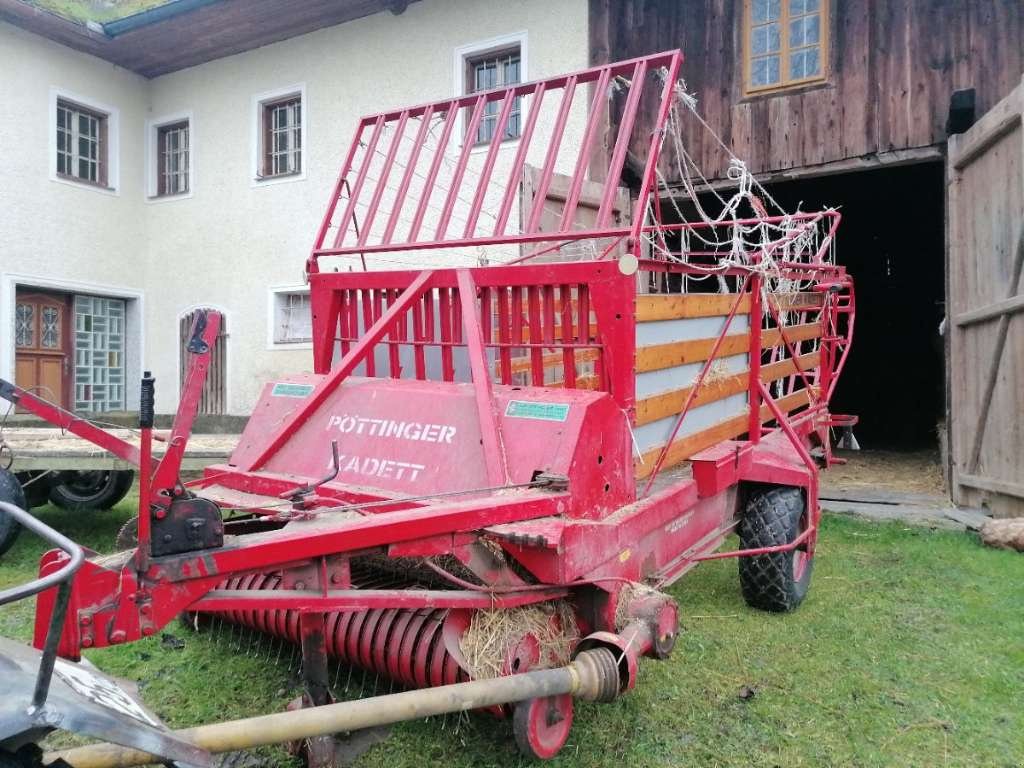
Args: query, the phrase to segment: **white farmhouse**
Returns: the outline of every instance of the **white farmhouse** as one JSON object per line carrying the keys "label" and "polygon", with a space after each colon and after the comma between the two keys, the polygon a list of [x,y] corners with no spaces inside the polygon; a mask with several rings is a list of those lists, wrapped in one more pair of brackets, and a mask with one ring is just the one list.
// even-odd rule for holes
{"label": "white farmhouse", "polygon": [[[210,307],[223,311],[227,323],[202,406],[210,414],[247,414],[266,379],[311,368],[309,306],[302,270],[355,124],[363,114],[584,68],[588,59],[587,0],[426,0],[409,3],[396,0],[175,0],[164,4],[137,0],[122,5],[154,7],[102,24],[65,18],[22,0],[0,0],[0,143],[5,149],[0,171],[0,374],[80,412],[137,409],[139,376],[145,367],[157,377],[157,411],[173,412],[178,399],[182,338],[195,308]],[[110,3],[86,0],[78,4],[110,15]],[[584,110],[574,111],[569,133],[579,129]],[[510,134],[501,154],[517,143]]]}

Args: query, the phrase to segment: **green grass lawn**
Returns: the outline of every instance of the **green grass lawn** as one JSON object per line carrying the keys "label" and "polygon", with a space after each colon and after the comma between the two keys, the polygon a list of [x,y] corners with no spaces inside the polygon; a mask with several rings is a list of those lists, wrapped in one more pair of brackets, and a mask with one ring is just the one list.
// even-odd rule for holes
{"label": "green grass lawn", "polygon": [[[670,590],[680,605],[684,631],[669,662],[643,660],[637,689],[612,705],[580,704],[569,745],[552,766],[1024,766],[1024,555],[983,549],[972,535],[830,517],[825,519],[811,592],[800,610],[790,615],[766,615],[747,608],[740,598],[734,561],[705,563]],[[161,635],[127,646],[90,652],[86,655],[106,672],[140,681],[144,698],[167,721],[177,727],[279,710],[299,689],[289,651],[224,631],[193,633],[174,623]],[[358,766],[513,766],[523,764],[512,743],[509,725],[482,715],[402,724],[358,760]],[[73,514],[47,507],[40,517],[82,543],[103,552],[109,550],[119,524],[133,511],[130,499],[109,513]],[[0,563],[0,588],[32,577],[41,545],[25,534]],[[0,610],[0,634],[25,639],[31,635],[32,605],[21,604]],[[338,682],[356,696],[364,681],[343,671]],[[267,752],[273,764],[289,763],[278,750]]]}

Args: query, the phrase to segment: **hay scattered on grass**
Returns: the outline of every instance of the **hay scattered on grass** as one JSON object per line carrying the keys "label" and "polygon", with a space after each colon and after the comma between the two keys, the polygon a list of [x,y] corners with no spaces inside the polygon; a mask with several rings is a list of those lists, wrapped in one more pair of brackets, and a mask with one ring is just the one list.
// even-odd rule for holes
{"label": "hay scattered on grass", "polygon": [[579,631],[572,608],[565,600],[551,602],[511,609],[482,610],[474,613],[470,625],[460,640],[460,648],[474,679],[488,679],[501,676],[505,671],[505,664],[521,641],[528,635],[535,637],[540,648],[540,658],[535,668],[540,669],[556,667],[569,663],[571,650],[579,639]]}

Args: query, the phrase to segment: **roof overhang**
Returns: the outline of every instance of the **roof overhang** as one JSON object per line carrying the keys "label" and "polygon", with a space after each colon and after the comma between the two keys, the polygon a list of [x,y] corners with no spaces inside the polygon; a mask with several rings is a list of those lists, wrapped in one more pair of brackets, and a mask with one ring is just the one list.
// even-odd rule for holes
{"label": "roof overhang", "polygon": [[300,3],[287,0],[178,0],[104,24],[75,22],[35,6],[25,0],[0,0],[0,19],[80,51],[97,56],[146,77],[151,78],[387,10],[400,15],[413,0],[304,0]]}

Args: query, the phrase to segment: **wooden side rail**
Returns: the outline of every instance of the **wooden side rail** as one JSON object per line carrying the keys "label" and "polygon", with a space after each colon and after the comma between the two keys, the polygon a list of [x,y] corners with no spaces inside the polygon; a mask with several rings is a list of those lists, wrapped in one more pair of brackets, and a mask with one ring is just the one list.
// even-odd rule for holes
{"label": "wooden side rail", "polygon": [[[646,294],[638,296],[636,302],[636,322],[644,322],[722,316],[728,315],[736,299],[736,295],[727,293],[705,294]],[[771,300],[776,308],[782,311],[810,311],[822,307],[822,295],[818,293],[801,292],[772,295]],[[737,314],[748,314],[750,310],[750,294],[741,297]]]}
{"label": "wooden side rail", "polygon": [[[651,345],[638,348],[636,352],[636,371],[640,373],[653,371],[707,360],[718,338],[716,337]],[[718,357],[747,353],[751,341],[749,332],[726,335],[718,351]],[[816,322],[784,327],[785,338],[791,343],[819,338],[822,334],[822,326]],[[769,328],[762,331],[762,349],[770,349],[783,343],[779,328]]]}
{"label": "wooden side rail", "polygon": [[[690,395],[693,385],[652,396],[637,401],[635,426],[647,424],[679,413]],[[723,377],[704,381],[690,407],[695,407],[747,392],[749,385],[749,370],[745,370]],[[820,352],[812,352],[801,355],[797,360],[787,359],[761,366],[761,380],[766,383],[796,374],[798,370],[807,371],[815,369],[820,364]]]}
{"label": "wooden side rail", "polygon": [[[662,467],[664,469],[680,464],[695,454],[722,441],[735,438],[747,432],[749,425],[749,409],[736,416],[726,419],[700,431],[681,437],[672,443]],[[659,445],[644,451],[642,463],[638,458],[634,463],[634,474],[639,479],[646,478],[653,470],[663,446]],[[808,404],[810,400],[810,393],[805,388],[777,400],[776,403],[780,410],[788,413]],[[774,418],[768,405],[762,405],[760,411],[761,421],[765,422]]]}

